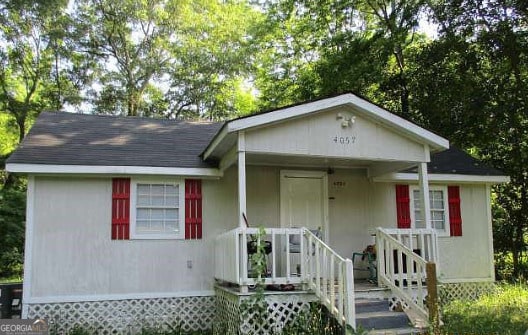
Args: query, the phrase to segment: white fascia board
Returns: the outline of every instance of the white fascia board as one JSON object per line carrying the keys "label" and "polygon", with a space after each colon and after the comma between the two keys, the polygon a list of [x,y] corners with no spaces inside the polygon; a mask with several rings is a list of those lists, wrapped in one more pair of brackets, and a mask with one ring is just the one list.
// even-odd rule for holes
{"label": "white fascia board", "polygon": [[228,133],[228,128],[225,123],[218,134],[213,138],[212,142],[210,142],[206,149],[203,153],[203,160],[205,160],[209,158],[216,148],[223,140]]}
{"label": "white fascia board", "polygon": [[23,303],[31,304],[42,303],[55,303],[78,302],[87,302],[104,301],[119,300],[142,299],[165,298],[195,297],[201,297],[214,296],[214,291],[210,290],[206,290],[202,291],[186,291],[170,293],[158,293],[160,292],[147,293],[114,294],[90,295],[60,296],[31,297]]}
{"label": "white fascia board", "polygon": [[444,138],[414,124],[379,107],[351,93],[347,93],[339,96],[320,100],[287,108],[281,109],[266,113],[260,114],[237,120],[231,121],[227,123],[227,132],[229,133],[265,125],[276,122],[309,114],[327,109],[345,105],[349,105],[358,108],[366,114],[386,125],[392,128],[402,130],[406,133],[427,143],[435,148],[444,149],[449,149],[449,141]]}
{"label": "white fascia board", "polygon": [[[448,174],[433,174],[428,174],[429,178],[429,182],[445,182],[468,183],[480,183],[489,184],[506,183],[510,181],[510,177],[506,176],[496,176],[474,175]],[[402,181],[413,182],[418,182],[418,173],[391,173],[385,175],[373,178],[373,182],[398,182]]]}
{"label": "white fascia board", "polygon": [[389,112],[384,109],[373,104],[352,94],[348,94],[350,97],[350,103],[370,114],[383,123],[393,128],[397,128],[413,135],[423,140],[428,144],[441,149],[449,149],[449,142],[448,140],[425,129],[392,113]]}
{"label": "white fascia board", "polygon": [[208,177],[222,177],[223,173],[219,169],[213,168],[182,168],[160,167],[128,166],[101,166],[79,165],[58,165],[36,164],[30,164],[8,163],[6,167],[7,172],[34,174],[103,174],[126,175],[178,175],[185,176]]}

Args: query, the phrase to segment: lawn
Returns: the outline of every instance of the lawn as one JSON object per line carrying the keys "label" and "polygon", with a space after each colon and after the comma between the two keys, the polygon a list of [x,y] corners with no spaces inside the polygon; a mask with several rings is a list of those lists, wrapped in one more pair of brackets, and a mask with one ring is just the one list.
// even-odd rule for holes
{"label": "lawn", "polygon": [[479,334],[524,335],[528,328],[528,284],[503,284],[498,286],[497,291],[491,294],[483,296],[475,301],[455,301],[443,307],[443,319],[444,323],[443,332],[446,334]]}

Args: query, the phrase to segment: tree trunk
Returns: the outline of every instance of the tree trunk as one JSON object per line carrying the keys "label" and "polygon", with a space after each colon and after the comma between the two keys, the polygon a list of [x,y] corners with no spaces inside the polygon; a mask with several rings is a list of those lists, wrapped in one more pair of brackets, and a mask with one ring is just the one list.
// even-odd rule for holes
{"label": "tree trunk", "polygon": [[16,117],[16,122],[18,126],[19,130],[19,136],[18,143],[21,143],[25,136],[25,123],[26,119],[25,115],[21,115],[21,116]]}

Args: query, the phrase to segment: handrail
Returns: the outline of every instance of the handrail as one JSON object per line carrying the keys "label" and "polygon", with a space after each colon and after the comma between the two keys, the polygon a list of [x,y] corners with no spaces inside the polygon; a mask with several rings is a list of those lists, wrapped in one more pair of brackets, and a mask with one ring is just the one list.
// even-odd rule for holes
{"label": "handrail", "polygon": [[424,228],[420,229],[404,228],[382,228],[384,232],[401,242],[408,248],[412,250],[419,249],[421,253],[420,256],[428,261],[432,261],[438,264],[438,254],[437,233],[435,229],[428,229]]}
{"label": "handrail", "polygon": [[[271,242],[272,247],[268,259],[268,272],[266,278],[251,278],[248,270],[248,241],[262,231],[257,228],[237,228],[217,236],[215,244],[215,278],[219,280],[240,285],[241,290],[259,282],[265,284],[299,284],[312,290],[321,302],[340,323],[356,328],[354,296],[354,281],[352,260],[343,258],[308,229],[304,228],[264,228],[264,236],[258,237]],[[298,273],[292,274],[293,267],[289,258],[295,256],[300,258]],[[297,239],[299,248],[295,251],[290,250],[290,237]]]}
{"label": "handrail", "polygon": [[417,254],[409,246],[390,235],[394,232],[381,228],[377,229],[376,239],[378,266],[378,281],[382,284],[388,286],[391,290],[403,303],[407,305],[402,307],[411,309],[418,317],[423,318],[424,321],[428,320],[429,313],[425,302],[427,293],[425,285],[427,260]]}
{"label": "handrail", "polygon": [[354,288],[353,265],[351,260],[343,258],[308,229],[302,227],[303,235],[307,238],[306,251],[303,255],[304,259],[303,263],[307,264],[307,271],[304,272],[307,283],[322,303],[338,321],[350,326],[356,330]]}

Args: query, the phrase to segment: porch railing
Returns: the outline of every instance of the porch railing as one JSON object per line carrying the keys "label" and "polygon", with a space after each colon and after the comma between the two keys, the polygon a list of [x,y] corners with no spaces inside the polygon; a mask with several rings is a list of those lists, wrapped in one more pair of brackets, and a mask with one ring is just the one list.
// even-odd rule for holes
{"label": "porch railing", "polygon": [[[402,303],[404,308],[410,308],[418,318],[427,321],[429,317],[426,299],[427,294],[426,277],[426,265],[428,261],[433,261],[437,258],[436,235],[434,231],[425,230],[395,229],[389,229],[377,228],[376,240],[378,264],[378,280],[380,284],[385,285],[391,289],[391,290]],[[419,251],[422,256],[415,251]]]}
{"label": "porch railing", "polygon": [[310,231],[306,229],[302,229],[307,240],[306,246],[307,252],[305,253],[306,257],[307,269],[305,277],[309,286],[320,299],[321,303],[336,317],[338,321],[346,325],[350,325],[354,329],[356,329],[355,311],[355,297],[354,288],[353,265],[352,260],[343,258]]}
{"label": "porch railing", "polygon": [[437,234],[434,229],[394,229],[380,228],[382,231],[391,236],[419,255],[426,260],[438,264],[438,243]]}
{"label": "porch railing", "polygon": [[[355,328],[355,317],[353,267],[351,259],[345,259],[340,256],[309,230],[305,228],[265,228],[263,236],[259,234],[259,228],[237,228],[217,236],[215,243],[215,279],[222,281],[236,284],[243,288],[248,286],[255,285],[259,281],[266,285],[273,284],[298,284],[311,289],[320,300],[336,318],[340,322]],[[265,278],[254,278],[249,260],[248,243],[256,239],[261,239],[270,243],[271,247],[267,256],[267,272]],[[292,247],[291,241],[295,241],[295,248]]]}

